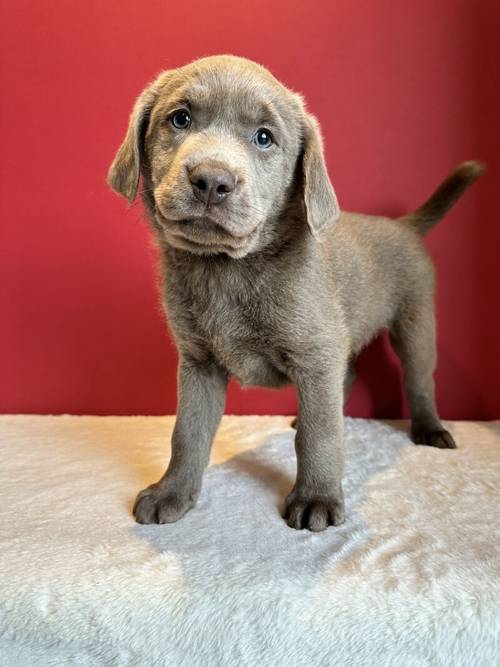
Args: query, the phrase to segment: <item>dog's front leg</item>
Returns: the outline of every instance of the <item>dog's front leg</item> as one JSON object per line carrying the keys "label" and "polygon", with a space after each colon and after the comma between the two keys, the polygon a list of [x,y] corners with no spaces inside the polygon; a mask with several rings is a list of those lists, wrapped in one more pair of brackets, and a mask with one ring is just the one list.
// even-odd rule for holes
{"label": "dog's front leg", "polygon": [[140,492],[135,502],[133,513],[138,523],[169,523],[177,521],[196,503],[201,487],[203,473],[208,463],[212,442],[223,413],[227,386],[227,373],[213,362],[200,363],[182,357],[179,364],[178,383],[179,391],[177,417],[172,437],[172,453],[167,471],[159,481]]}
{"label": "dog's front leg", "polygon": [[330,525],[338,525],[344,521],[344,502],[341,482],[344,463],[343,432],[343,381],[344,369],[341,364],[336,364],[334,368],[309,370],[297,374],[296,384],[299,398],[299,412],[295,442],[297,458],[297,478],[293,489],[286,501],[285,518],[289,526],[297,529],[306,528],[313,531],[322,531]]}

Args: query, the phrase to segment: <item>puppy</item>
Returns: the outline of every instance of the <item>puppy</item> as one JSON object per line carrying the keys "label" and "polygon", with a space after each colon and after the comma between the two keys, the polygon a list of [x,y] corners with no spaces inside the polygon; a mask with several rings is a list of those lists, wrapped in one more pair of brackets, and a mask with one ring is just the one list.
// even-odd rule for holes
{"label": "puppy", "polygon": [[280,84],[265,68],[247,60],[231,56],[208,57],[176,70],[164,72],[142,92],[133,109],[127,133],[108,174],[109,186],[132,202],[142,177],[141,198],[161,251],[164,305],[179,352],[177,418],[172,440],[172,456],[165,476],[138,495],[133,512],[139,523],[166,523],[178,521],[197,501],[212,442],[223,413],[228,378],[234,377],[243,385],[279,387],[292,383],[297,387],[299,407],[296,429],[297,478],[286,502],[284,517],[290,527],[320,531],[344,521],[343,472],[343,404],[355,376],[353,363],[358,353],[384,328],[388,329],[404,370],[404,385],[411,415],[411,435],[414,443],[454,449],[454,438],[442,427],[436,411],[433,376],[436,360],[433,267],[422,243],[422,236],[434,226],[483,170],[477,162],[464,162],[440,186],[430,200],[410,215],[396,219],[341,212],[326,169],[318,123],[305,109],[303,99]]}

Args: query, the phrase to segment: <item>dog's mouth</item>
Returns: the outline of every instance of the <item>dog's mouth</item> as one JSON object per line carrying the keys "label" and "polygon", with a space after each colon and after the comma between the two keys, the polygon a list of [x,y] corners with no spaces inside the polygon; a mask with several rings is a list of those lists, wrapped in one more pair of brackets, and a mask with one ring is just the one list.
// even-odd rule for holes
{"label": "dog's mouth", "polygon": [[176,247],[199,254],[212,254],[225,253],[234,257],[243,256],[258,234],[258,226],[252,229],[249,233],[238,235],[232,233],[208,217],[202,217],[179,219],[166,218],[157,209],[156,218],[162,229],[166,240]]}

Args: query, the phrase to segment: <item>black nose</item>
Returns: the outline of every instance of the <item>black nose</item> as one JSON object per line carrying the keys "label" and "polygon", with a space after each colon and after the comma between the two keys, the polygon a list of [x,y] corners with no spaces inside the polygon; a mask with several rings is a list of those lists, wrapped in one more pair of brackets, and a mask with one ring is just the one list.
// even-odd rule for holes
{"label": "black nose", "polygon": [[195,197],[207,205],[218,204],[224,200],[234,189],[236,184],[236,180],[233,174],[224,168],[207,164],[200,164],[189,170],[189,178]]}

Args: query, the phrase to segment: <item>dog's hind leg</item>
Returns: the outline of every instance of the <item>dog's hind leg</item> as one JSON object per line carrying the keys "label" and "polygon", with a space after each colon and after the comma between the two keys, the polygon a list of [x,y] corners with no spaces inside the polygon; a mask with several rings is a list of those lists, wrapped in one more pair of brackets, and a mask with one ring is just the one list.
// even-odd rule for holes
{"label": "dog's hind leg", "polygon": [[433,303],[431,298],[415,300],[401,309],[399,316],[391,328],[391,341],[401,361],[404,374],[404,385],[411,418],[411,437],[414,443],[442,448],[455,448],[456,444],[450,433],[444,429],[438,417],[436,408],[433,377],[436,361],[435,323]]}

